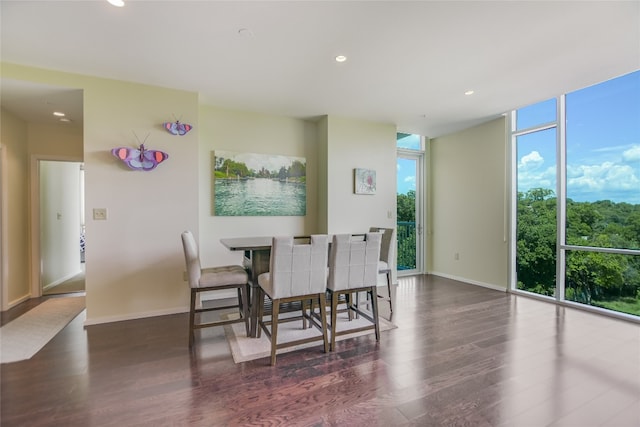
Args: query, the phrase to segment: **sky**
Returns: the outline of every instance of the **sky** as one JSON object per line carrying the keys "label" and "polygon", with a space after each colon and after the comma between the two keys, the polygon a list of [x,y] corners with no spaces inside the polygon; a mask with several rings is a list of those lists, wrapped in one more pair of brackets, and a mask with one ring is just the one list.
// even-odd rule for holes
{"label": "sky", "polygon": [[407,194],[408,191],[416,191],[416,160],[402,158],[398,157],[397,160],[397,185],[399,194]]}
{"label": "sky", "polygon": [[296,160],[306,165],[306,159],[302,157],[298,157],[279,155],[237,152],[222,150],[215,150],[215,156],[233,160],[237,162],[242,162],[251,170],[258,171],[264,168],[270,171],[277,171],[282,167],[289,168],[295,160]]}
{"label": "sky", "polygon": [[[416,191],[416,161],[411,159],[406,159],[399,157],[397,159],[397,192],[400,194],[407,194],[408,191]],[[398,134],[397,144],[398,148],[417,149],[421,149],[421,139],[419,135],[411,134]]]}
{"label": "sky", "polygon": [[[577,201],[590,201],[607,200],[640,204],[640,70],[621,77],[571,93],[566,95],[567,181],[567,197]],[[555,128],[518,137],[517,150],[518,168],[518,191],[524,192],[531,188],[541,187],[555,189],[556,182],[555,173],[556,159]],[[555,111],[555,99],[520,110],[518,129],[526,128],[537,122],[545,122],[550,113]]]}

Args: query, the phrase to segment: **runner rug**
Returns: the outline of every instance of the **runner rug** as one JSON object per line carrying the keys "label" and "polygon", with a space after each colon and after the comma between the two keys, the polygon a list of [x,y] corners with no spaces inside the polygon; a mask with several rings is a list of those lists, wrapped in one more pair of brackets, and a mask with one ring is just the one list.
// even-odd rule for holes
{"label": "runner rug", "polygon": [[30,359],[73,319],[85,309],[85,296],[71,297],[52,298],[47,300],[0,328],[0,354],[1,364]]}
{"label": "runner rug", "polygon": [[[244,323],[235,323],[224,326],[226,338],[229,343],[234,362],[239,363],[270,356],[270,342],[263,332],[261,338],[247,338]],[[314,327],[302,329],[302,321],[278,323],[278,343],[321,335],[320,331]],[[337,331],[372,325],[366,319],[360,318],[349,321],[346,313],[338,313]],[[321,340],[301,345],[279,349],[278,354],[284,353],[309,347],[322,346]],[[363,335],[374,334],[374,330],[367,330],[350,334],[340,335],[335,339],[338,341]],[[380,316],[380,332],[396,328],[398,327]],[[235,313],[231,316],[238,317]]]}

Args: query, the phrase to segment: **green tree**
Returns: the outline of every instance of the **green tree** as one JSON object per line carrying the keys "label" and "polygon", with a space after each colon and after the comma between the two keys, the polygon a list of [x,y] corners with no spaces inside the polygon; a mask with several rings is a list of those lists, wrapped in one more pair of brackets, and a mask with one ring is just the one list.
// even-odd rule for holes
{"label": "green tree", "polygon": [[541,188],[531,190],[524,194],[518,192],[517,249],[517,270],[518,288],[546,295],[553,295],[555,291],[556,249],[556,199],[552,190]]}
{"label": "green tree", "polygon": [[397,220],[402,221],[415,222],[415,197],[416,195],[414,190],[410,190],[405,194],[397,194]]}
{"label": "green tree", "polygon": [[288,176],[291,177],[301,177],[306,176],[306,166],[302,162],[295,160],[289,168],[288,172]]}

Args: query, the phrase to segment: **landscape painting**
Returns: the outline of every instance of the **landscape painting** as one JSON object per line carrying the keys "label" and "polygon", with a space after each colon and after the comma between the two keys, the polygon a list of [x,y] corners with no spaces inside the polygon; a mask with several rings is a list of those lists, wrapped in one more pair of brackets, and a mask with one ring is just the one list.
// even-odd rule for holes
{"label": "landscape painting", "polygon": [[213,157],[213,187],[214,191],[213,210],[215,216],[306,216],[306,158],[278,155],[234,152],[216,150]]}

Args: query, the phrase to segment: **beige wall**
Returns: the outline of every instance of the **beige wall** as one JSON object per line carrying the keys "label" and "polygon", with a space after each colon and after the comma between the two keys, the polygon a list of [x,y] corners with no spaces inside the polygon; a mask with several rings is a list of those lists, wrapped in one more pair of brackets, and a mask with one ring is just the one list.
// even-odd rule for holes
{"label": "beige wall", "polygon": [[[184,261],[179,235],[186,228],[198,234],[198,96],[193,93],[109,80],[86,78],[81,83],[85,92],[84,111],[84,140],[86,227],[86,257],[87,324],[180,312],[187,308],[188,292],[182,281]],[[136,147],[146,138],[146,149],[155,149],[167,152],[170,158],[150,172],[132,171],[112,156],[110,150],[119,146]],[[163,130],[162,123],[173,119],[173,113],[195,128],[185,136],[175,136]],[[109,218],[105,221],[92,220],[92,208],[107,208]]]}
{"label": "beige wall", "polygon": [[2,300],[4,310],[28,298],[30,294],[28,254],[28,161],[27,151],[28,143],[28,127],[26,123],[7,111],[2,109],[0,120],[0,143],[3,147],[4,162],[2,166],[4,207],[2,236],[4,260],[2,268],[6,287]]}
{"label": "beige wall", "polygon": [[[86,282],[87,296],[87,324],[121,320],[186,311],[188,303],[188,288],[183,281],[184,259],[179,235],[183,231],[190,228],[199,239],[203,264],[219,264],[240,261],[241,254],[228,252],[219,242],[220,237],[238,236],[363,231],[372,225],[387,226],[395,224],[395,126],[341,118],[326,117],[318,122],[198,105],[198,96],[194,93],[7,64],[2,64],[3,77],[18,79],[84,90],[84,121],[85,205],[87,216]],[[211,212],[211,153],[215,149],[291,155],[307,158],[307,215],[303,217],[214,217]],[[130,171],[109,153],[116,146],[138,146],[133,131],[143,140],[148,133],[147,148],[160,149],[169,153],[169,159],[152,172]],[[378,190],[375,196],[357,196],[353,194],[353,170],[356,166],[376,169],[378,176]],[[185,136],[172,136],[161,127],[164,121],[171,120],[174,114],[195,128]],[[94,221],[91,217],[93,208],[108,208],[108,221]],[[34,128],[33,133],[47,134],[46,129]],[[36,152],[41,138],[31,145]]]}
{"label": "beige wall", "polygon": [[[86,256],[87,324],[185,311],[189,293],[181,278],[184,261],[179,236],[181,231],[188,228],[198,233],[198,96],[193,93],[14,65],[2,64],[3,77],[18,79],[84,90],[84,121],[85,205],[87,214],[86,235],[87,241]],[[142,140],[148,136],[145,147],[169,152],[170,158],[151,173],[130,170],[111,155],[110,149],[120,146],[136,147],[140,144],[133,132]],[[171,135],[163,129],[162,123],[173,119],[173,114],[194,125],[194,130],[182,137]],[[108,208],[108,221],[95,221],[91,218],[92,208]]]}
{"label": "beige wall", "polygon": [[[484,286],[506,290],[508,282],[508,231],[506,165],[506,138],[504,117],[482,125],[430,141],[430,185],[431,191],[430,228],[431,232],[429,246],[434,249],[428,254],[432,273]],[[459,259],[454,259],[457,252]]]}
{"label": "beige wall", "polygon": [[[208,265],[234,263],[241,263],[242,253],[231,253],[219,242],[220,238],[231,237],[283,235],[302,235],[317,232],[318,205],[317,200],[317,158],[316,123],[305,120],[247,112],[230,110],[204,105],[200,107],[200,139],[199,211],[201,262]],[[212,212],[212,163],[214,150],[220,150],[266,154],[276,154],[307,158],[307,216],[278,216],[268,217],[236,216],[214,216]]]}
{"label": "beige wall", "polygon": [[[386,227],[394,227],[396,223],[396,195],[397,191],[396,180],[396,127],[392,124],[377,123],[331,116],[327,119],[327,185],[327,233],[366,232],[371,226]],[[375,170],[377,183],[375,195],[364,195],[354,194],[354,168],[363,168]]]}
{"label": "beige wall", "polygon": [[[3,64],[3,76],[83,89],[85,126],[83,131],[87,225],[86,279],[88,324],[186,311],[189,293],[183,278],[184,262],[179,234],[189,228],[199,237],[203,264],[239,263],[241,254],[228,252],[219,242],[220,237],[257,235],[359,232],[374,226],[394,226],[396,219],[396,166],[395,125],[330,116],[312,121],[200,105],[195,93]],[[504,119],[500,119],[459,133],[430,141],[430,248],[428,264],[433,273],[489,287],[507,288],[507,247]],[[306,217],[214,217],[211,212],[211,152],[217,149],[306,157],[308,172],[308,209]],[[32,153],[42,151],[51,129],[26,125],[3,111],[2,143],[6,145],[11,183],[25,181],[28,154],[23,147],[9,147],[5,140],[31,140]],[[147,148],[165,150],[171,157],[152,172],[129,171],[109,153],[114,146],[138,146],[134,131],[142,141],[148,133]],[[353,168],[375,169],[378,178],[376,195],[353,194]],[[175,115],[195,128],[185,136],[172,136],[161,127]],[[26,215],[17,215],[9,218],[18,224],[12,242],[25,254]],[[10,287],[10,298],[18,299],[29,293],[25,277],[28,266],[20,269],[22,287]],[[108,208],[108,221],[95,221],[91,218],[92,208]],[[12,190],[10,196],[17,199],[11,206],[26,206],[26,192]],[[57,146],[72,138],[57,138]],[[66,154],[77,155],[74,147]]]}
{"label": "beige wall", "polygon": [[41,124],[29,123],[28,128],[28,147],[29,155],[63,158],[67,160],[82,161],[83,157],[83,129],[79,126],[68,126],[64,124]]}

